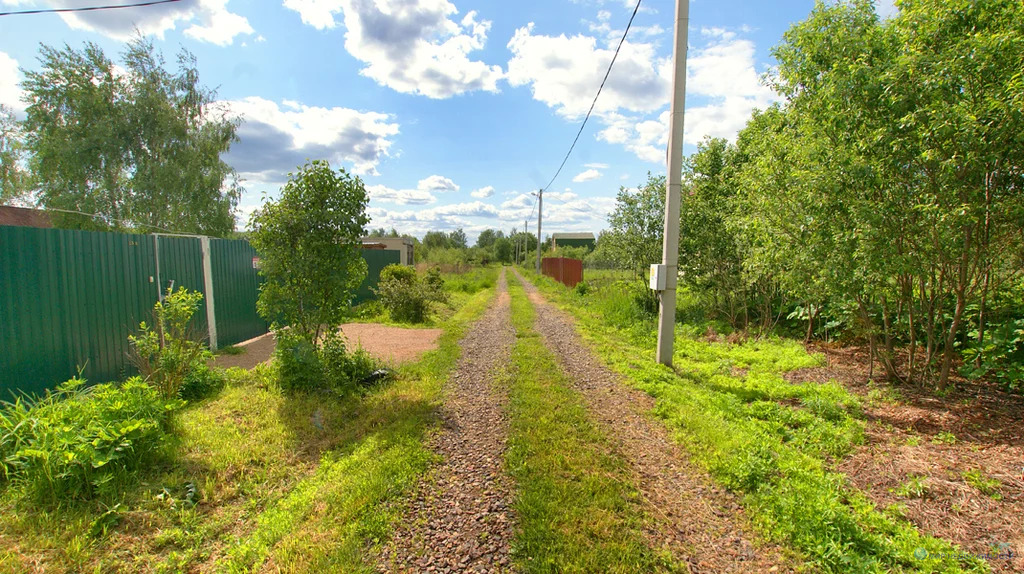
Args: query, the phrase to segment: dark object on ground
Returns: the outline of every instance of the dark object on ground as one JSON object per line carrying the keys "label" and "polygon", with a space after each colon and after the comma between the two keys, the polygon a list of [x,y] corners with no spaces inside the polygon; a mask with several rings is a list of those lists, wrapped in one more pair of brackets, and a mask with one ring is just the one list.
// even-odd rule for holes
{"label": "dark object on ground", "polygon": [[367,376],[361,380],[361,384],[366,385],[371,385],[387,379],[394,376],[394,371],[387,369],[379,369],[372,372]]}

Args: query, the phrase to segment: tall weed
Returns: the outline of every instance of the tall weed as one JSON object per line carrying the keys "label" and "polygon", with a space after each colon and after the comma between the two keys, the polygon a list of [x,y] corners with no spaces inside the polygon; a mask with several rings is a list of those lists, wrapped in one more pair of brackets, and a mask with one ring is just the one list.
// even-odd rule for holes
{"label": "tall weed", "polygon": [[152,387],[136,376],[119,386],[108,384],[87,387],[82,379],[71,379],[39,399],[25,398],[6,403],[0,408],[0,467],[5,481],[22,488],[29,498],[39,503],[54,504],[115,494],[140,466],[158,453],[169,436],[165,427],[169,413],[183,404],[179,399],[165,399]]}

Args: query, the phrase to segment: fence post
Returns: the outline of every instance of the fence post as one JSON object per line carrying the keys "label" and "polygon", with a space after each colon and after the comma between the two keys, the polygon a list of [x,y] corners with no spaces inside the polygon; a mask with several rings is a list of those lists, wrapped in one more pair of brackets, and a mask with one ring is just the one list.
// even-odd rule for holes
{"label": "fence post", "polygon": [[209,347],[212,352],[218,350],[217,337],[216,318],[214,300],[214,293],[210,242],[210,238],[205,236],[199,238],[201,245],[206,311],[209,339]]}

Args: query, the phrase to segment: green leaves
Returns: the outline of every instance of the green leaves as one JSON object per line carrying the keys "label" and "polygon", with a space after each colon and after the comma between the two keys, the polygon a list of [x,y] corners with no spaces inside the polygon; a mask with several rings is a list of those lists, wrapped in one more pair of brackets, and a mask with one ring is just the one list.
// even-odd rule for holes
{"label": "green leaves", "polygon": [[261,288],[257,310],[277,329],[286,326],[309,341],[316,340],[321,330],[339,325],[348,311],[352,295],[366,275],[366,265],[358,251],[369,219],[365,212],[368,196],[361,180],[342,169],[334,172],[326,160],[314,160],[301,167],[298,173],[291,174],[277,201],[267,200],[252,216],[250,241],[261,256],[261,275],[266,279]]}
{"label": "green leaves", "polygon": [[121,73],[98,45],[87,43],[81,50],[41,46],[41,70],[27,72],[23,87],[27,93],[26,146],[31,152],[31,167],[40,187],[40,202],[43,206],[99,214],[97,218],[75,215],[54,215],[58,224],[69,228],[165,230],[221,236],[234,230],[234,210],[242,191],[233,169],[220,159],[236,139],[237,121],[213,104],[217,94],[199,85],[195,57],[184,51],[179,55],[177,72],[167,71],[163,58],[148,40],[139,37],[127,44]]}

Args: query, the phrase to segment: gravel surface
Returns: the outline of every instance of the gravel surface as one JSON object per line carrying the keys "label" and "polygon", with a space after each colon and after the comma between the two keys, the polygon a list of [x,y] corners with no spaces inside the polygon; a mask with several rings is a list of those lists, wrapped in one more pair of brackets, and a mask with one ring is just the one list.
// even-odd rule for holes
{"label": "gravel surface", "polygon": [[[435,349],[442,330],[438,329],[406,328],[370,323],[348,323],[341,326],[342,334],[352,349],[360,346],[371,355],[391,365],[414,361],[426,352]],[[222,368],[237,367],[249,369],[270,359],[276,347],[276,341],[272,332],[236,345],[244,350],[243,353],[232,355],[217,355],[210,362],[211,366]]]}
{"label": "gravel surface", "polygon": [[655,400],[645,393],[626,385],[619,375],[608,369],[581,340],[570,317],[545,301],[536,288],[517,273],[537,311],[535,328],[555,355],[577,389],[582,393],[591,413],[612,439],[618,453],[628,462],[636,485],[644,497],[649,514],[656,518],[656,530],[647,533],[654,547],[666,550],[687,564],[692,572],[794,572],[794,565],[783,557],[779,548],[757,540],[736,497],[713,484],[708,476],[689,461],[685,452],[674,442],[665,426],[651,417]]}
{"label": "gravel surface", "polygon": [[503,572],[511,570],[510,544],[514,534],[514,518],[511,508],[511,481],[504,472],[507,420],[504,408],[507,398],[493,383],[495,371],[508,360],[515,337],[509,316],[509,301],[503,270],[497,285],[498,296],[495,303],[470,330],[461,343],[462,355],[446,386],[446,396],[441,411],[443,426],[429,446],[443,459],[417,490],[396,533],[379,558],[379,572]]}

